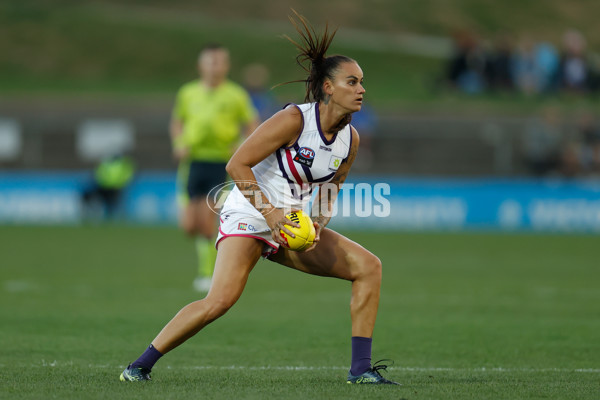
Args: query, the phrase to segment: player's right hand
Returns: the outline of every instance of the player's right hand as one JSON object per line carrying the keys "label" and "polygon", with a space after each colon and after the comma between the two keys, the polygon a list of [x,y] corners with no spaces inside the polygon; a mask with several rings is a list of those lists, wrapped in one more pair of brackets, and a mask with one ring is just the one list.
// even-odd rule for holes
{"label": "player's right hand", "polygon": [[285,215],[286,215],[282,209],[276,208],[267,214],[265,217],[267,224],[271,230],[272,237],[274,241],[281,245],[287,245],[285,239],[281,237],[280,230],[292,237],[296,237],[291,231],[286,228],[286,225],[291,226],[298,228],[301,226],[299,224],[288,219]]}

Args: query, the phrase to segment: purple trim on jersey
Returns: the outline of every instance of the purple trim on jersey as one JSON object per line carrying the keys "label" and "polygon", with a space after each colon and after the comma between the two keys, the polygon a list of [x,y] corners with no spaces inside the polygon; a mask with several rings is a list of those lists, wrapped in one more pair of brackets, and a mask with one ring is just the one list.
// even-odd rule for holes
{"label": "purple trim on jersey", "polygon": [[[310,168],[303,164],[301,164],[302,170],[303,170],[307,180],[307,182],[311,183],[313,182],[313,178],[311,172],[310,173]],[[293,147],[297,152],[300,150],[300,145],[299,147],[298,143],[295,143]]]}
{"label": "purple trim on jersey", "polygon": [[[314,179],[310,170],[311,169],[302,164],[301,166],[309,183],[316,183],[329,181],[336,173],[337,172],[334,172],[323,177],[316,179]],[[301,148],[296,144],[294,148],[297,151]],[[312,190],[315,188],[311,188],[311,192],[312,194]]]}
{"label": "purple trim on jersey", "polygon": [[[286,149],[286,155],[289,156],[288,158],[290,170],[299,176],[294,177],[299,178],[302,182],[294,185],[298,190],[298,195],[294,194],[294,197],[300,200],[303,200],[305,193],[305,188],[309,186],[309,191],[308,195],[312,194],[312,187],[310,184],[312,180],[312,176],[309,168],[302,164],[300,164],[305,174],[307,182],[304,181],[297,170],[295,170],[295,165],[292,159],[290,154],[289,149]],[[299,152],[300,146],[296,143],[292,148]],[[292,187],[292,184],[289,185]]]}
{"label": "purple trim on jersey", "polygon": [[300,113],[302,120],[302,126],[298,135],[295,142],[291,146],[285,147],[282,148],[289,149],[290,149],[297,145],[297,144],[304,129],[305,122],[304,119],[304,115],[302,111],[298,105],[294,103],[288,103],[282,108],[285,109],[290,105],[292,105],[296,107]]}
{"label": "purple trim on jersey", "polygon": [[313,183],[324,182],[329,181],[336,173],[337,172],[332,172],[332,173],[321,178],[315,179],[312,181]]}
{"label": "purple trim on jersey", "polygon": [[297,184],[301,186],[304,182],[303,178],[301,177],[296,168],[289,149],[285,150],[286,159],[289,169],[293,176],[296,180]]}
{"label": "purple trim on jersey", "polygon": [[295,183],[289,177],[285,169],[283,164],[283,160],[281,156],[280,151],[282,149],[278,149],[275,153],[278,163],[279,168],[282,173],[283,177],[290,183]]}
{"label": "purple trim on jersey", "polygon": [[302,168],[306,177],[308,183],[310,183],[314,182],[312,175],[309,168],[307,166],[303,165],[302,164]]}
{"label": "purple trim on jersey", "polygon": [[337,138],[337,133],[333,135],[331,141],[328,141],[322,131],[320,121],[319,102],[315,103],[314,104],[316,116],[316,120],[318,131],[322,140],[326,145],[330,145],[334,143],[336,138]]}
{"label": "purple trim on jersey", "polygon": [[344,158],[342,162],[346,162],[349,157],[351,151],[352,143],[352,136],[353,138],[352,129],[352,125],[348,125],[350,126],[350,142],[348,152],[348,154],[346,158]]}
{"label": "purple trim on jersey", "polygon": [[[275,152],[278,163],[279,168],[282,173],[283,177],[287,180],[289,184],[294,184],[294,181],[291,180],[288,175],[284,167],[282,158],[280,153],[281,149],[279,149],[275,151]],[[292,191],[292,196],[297,197],[297,196],[293,187],[293,185],[290,185],[291,193]]]}

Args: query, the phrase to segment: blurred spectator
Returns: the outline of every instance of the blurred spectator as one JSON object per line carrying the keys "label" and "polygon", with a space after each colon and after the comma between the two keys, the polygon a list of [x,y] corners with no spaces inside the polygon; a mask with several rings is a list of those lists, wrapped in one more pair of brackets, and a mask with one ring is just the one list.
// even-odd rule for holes
{"label": "blurred spectator", "polygon": [[443,77],[444,86],[470,94],[478,94],[490,91],[506,91],[515,90],[528,95],[549,94],[557,91],[580,94],[600,92],[600,55],[588,51],[585,37],[579,31],[571,30],[565,32],[560,53],[549,41],[537,41],[525,35],[515,47],[509,33],[498,34],[489,49],[477,35],[467,30],[458,30],[452,34],[454,45],[453,53],[446,65]]}
{"label": "blurred spectator", "polygon": [[277,102],[273,93],[269,88],[268,84],[270,77],[270,73],[268,69],[264,64],[258,63],[254,63],[246,66],[243,71],[243,84],[250,96],[254,106],[258,111],[261,121],[264,121],[271,117],[278,109]]}
{"label": "blurred spectator", "polygon": [[543,176],[557,171],[559,167],[562,141],[563,137],[561,116],[558,108],[551,106],[545,106],[541,111],[539,115],[533,118],[526,126],[522,142],[524,162],[532,173],[537,176]]}
{"label": "blurred spectator", "polygon": [[515,87],[521,92],[525,94],[541,94],[553,91],[557,85],[557,75],[559,67],[559,59],[558,52],[552,44],[545,42],[537,43],[528,37],[524,37],[521,41],[516,52],[514,53],[512,61],[512,71]]}
{"label": "blurred spectator", "polygon": [[589,88],[589,67],[586,58],[586,50],[587,44],[585,39],[581,32],[574,30],[568,30],[563,37],[563,47],[560,64],[559,77],[562,88],[570,92],[581,93],[586,92]]}
{"label": "blurred spectator", "polygon": [[497,36],[487,57],[486,74],[486,78],[487,84],[490,90],[499,91],[506,91],[514,88],[512,73],[513,50],[513,46],[511,38],[508,34],[502,34]]}
{"label": "blurred spectator", "polygon": [[532,94],[538,91],[536,83],[537,71],[534,48],[534,42],[529,38],[525,38],[520,41],[518,48],[514,55],[513,62],[513,74],[515,86],[518,90],[526,94]]}
{"label": "blurred spectator", "polygon": [[134,177],[135,171],[135,165],[131,158],[123,154],[119,154],[102,160],[95,170],[90,183],[84,189],[81,196],[83,205],[83,210],[84,218],[89,219],[99,218],[104,219],[114,218],[118,212],[122,192],[131,182]]}
{"label": "blurred spectator", "polygon": [[452,87],[469,94],[475,94],[483,92],[486,87],[485,83],[486,67],[486,55],[476,35],[468,31],[462,30],[454,33],[453,38],[455,46],[454,53],[447,66],[446,76],[446,80]]}

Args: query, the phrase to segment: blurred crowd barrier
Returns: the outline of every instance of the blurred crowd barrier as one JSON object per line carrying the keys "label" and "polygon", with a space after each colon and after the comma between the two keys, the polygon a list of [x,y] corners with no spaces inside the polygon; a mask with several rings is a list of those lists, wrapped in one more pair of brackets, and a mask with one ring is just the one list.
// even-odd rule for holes
{"label": "blurred crowd barrier", "polygon": [[[352,177],[344,186],[338,198],[331,225],[334,229],[395,231],[402,230],[420,231],[427,230],[477,230],[582,233],[600,233],[600,182],[593,180],[472,178],[403,178],[373,175]],[[85,174],[76,172],[0,172],[0,223],[9,224],[77,224],[87,222],[100,222],[86,215],[81,198],[81,189],[85,183]],[[144,224],[176,224],[177,210],[175,173],[142,172],[124,192],[116,220]]]}
{"label": "blurred crowd barrier", "polygon": [[[529,115],[507,116],[474,114],[458,115],[440,113],[430,114],[378,114],[371,110],[366,115],[356,115],[353,122],[361,134],[361,147],[353,171],[363,174],[384,174],[418,176],[472,176],[595,177],[600,176],[600,125],[597,111],[584,109],[565,112],[550,103]],[[5,104],[0,106],[0,168],[7,170],[84,170],[94,167],[101,159],[127,152],[136,163],[138,170],[173,170],[177,164],[172,158],[168,131],[170,104],[63,104]]]}
{"label": "blurred crowd barrier", "polygon": [[[349,213],[334,218],[333,226],[339,229],[437,230],[489,229],[600,233],[600,138],[597,114],[588,110],[577,110],[568,114],[553,106],[544,106],[531,115],[514,116],[427,114],[378,114],[354,121],[361,126],[361,148],[348,183],[361,190],[350,192],[346,206]],[[81,198],[101,159],[124,153],[135,162],[135,176],[123,191],[114,218],[137,223],[174,224],[177,219],[175,162],[172,158],[168,133],[169,105],[165,104],[54,104],[3,105],[0,121],[0,223],[80,223],[103,216],[87,213]],[[389,185],[370,200],[363,199],[376,184]]]}

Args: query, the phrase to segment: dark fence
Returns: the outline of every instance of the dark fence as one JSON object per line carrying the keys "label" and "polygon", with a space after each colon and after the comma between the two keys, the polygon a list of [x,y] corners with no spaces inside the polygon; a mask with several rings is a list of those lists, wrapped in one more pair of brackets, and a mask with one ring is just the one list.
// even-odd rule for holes
{"label": "dark fence", "polygon": [[[354,170],[361,173],[413,175],[422,176],[511,176],[529,174],[523,158],[523,138],[532,118],[527,116],[513,117],[470,115],[413,115],[390,113],[378,116],[378,122],[372,134],[362,133],[362,147]],[[176,167],[171,155],[168,127],[171,104],[167,101],[142,101],[134,99],[107,102],[100,99],[81,101],[0,101],[0,119],[16,121],[21,139],[18,154],[11,158],[0,159],[0,168],[7,170],[56,170],[87,169],[94,165],[96,161],[83,158],[77,148],[78,130],[88,120],[116,120],[127,121],[133,128],[133,143],[132,154],[140,169],[168,169]],[[563,128],[565,139],[573,128],[567,124]]]}

